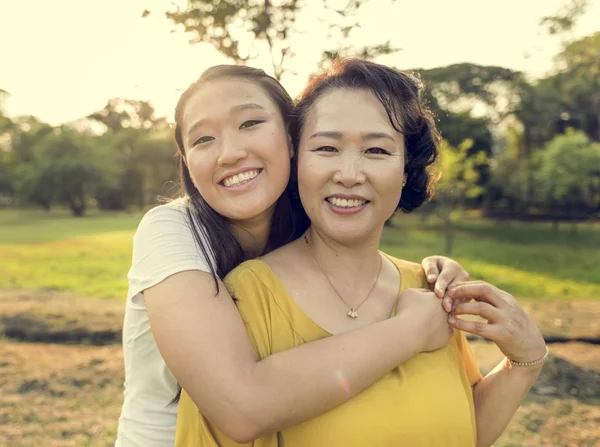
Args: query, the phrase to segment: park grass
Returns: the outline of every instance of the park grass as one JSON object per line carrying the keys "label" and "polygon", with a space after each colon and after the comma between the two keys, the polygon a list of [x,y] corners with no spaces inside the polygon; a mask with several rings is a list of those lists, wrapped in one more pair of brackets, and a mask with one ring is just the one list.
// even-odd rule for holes
{"label": "park grass", "polygon": [[[125,297],[127,288],[126,274],[130,266],[133,235],[142,213],[92,213],[89,217],[73,218],[63,211],[54,212],[2,210],[0,214],[0,287],[68,291],[84,296],[102,298]],[[462,263],[474,279],[486,280],[509,291],[517,297],[578,300],[600,299],[600,226],[591,224],[580,225],[576,232],[566,227],[556,232],[546,223],[497,223],[480,219],[459,222],[455,231],[454,251],[452,257]],[[382,242],[382,249],[392,255],[418,262],[425,256],[444,253],[444,234],[436,220],[423,222],[419,216],[399,216],[395,221],[395,228],[386,229]]]}

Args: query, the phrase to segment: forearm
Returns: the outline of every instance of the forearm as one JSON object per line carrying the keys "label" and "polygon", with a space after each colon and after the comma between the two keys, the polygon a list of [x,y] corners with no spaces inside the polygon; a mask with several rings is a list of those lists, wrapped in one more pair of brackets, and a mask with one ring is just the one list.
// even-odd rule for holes
{"label": "forearm", "polygon": [[524,367],[510,366],[508,361],[504,359],[488,374],[474,386],[473,391],[477,429],[477,447],[484,447],[491,446],[507,427],[511,419],[541,372],[542,366]]}
{"label": "forearm", "polygon": [[397,317],[350,332],[327,338],[267,357],[255,365],[249,378],[250,386],[244,388],[256,396],[239,403],[246,407],[246,414],[253,419],[253,425],[256,429],[255,437],[263,436],[304,421],[334,408],[371,385],[393,369],[420,352],[420,347],[413,336],[417,329],[405,315]]}

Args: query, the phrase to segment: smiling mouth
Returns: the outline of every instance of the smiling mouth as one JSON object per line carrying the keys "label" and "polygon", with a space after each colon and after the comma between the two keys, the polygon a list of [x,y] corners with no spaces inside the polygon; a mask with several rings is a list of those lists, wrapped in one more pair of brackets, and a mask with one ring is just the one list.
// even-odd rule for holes
{"label": "smiling mouth", "polygon": [[329,197],[325,200],[332,205],[339,208],[356,208],[362,206],[370,202],[368,200],[356,199],[348,199],[336,197]]}
{"label": "smiling mouth", "polygon": [[234,187],[242,185],[254,179],[261,173],[262,169],[254,169],[228,177],[222,180],[221,184],[226,187]]}

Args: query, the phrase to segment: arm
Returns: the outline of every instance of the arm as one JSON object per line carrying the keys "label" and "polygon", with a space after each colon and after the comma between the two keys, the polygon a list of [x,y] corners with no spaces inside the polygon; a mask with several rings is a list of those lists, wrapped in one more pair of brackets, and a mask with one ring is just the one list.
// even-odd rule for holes
{"label": "arm", "polygon": [[445,313],[433,293],[421,291],[403,301],[403,310],[413,303],[415,307],[392,318],[354,331],[330,337],[266,357],[260,361],[249,340],[243,323],[233,302],[224,286],[220,283],[220,293],[215,297],[213,279],[209,274],[195,271],[177,273],[144,293],[152,330],[161,353],[169,367],[203,414],[223,432],[238,442],[246,442],[306,420],[337,406],[349,398],[339,381],[338,372],[343,375],[354,395],[368,387],[388,372],[421,351],[444,346],[450,337]]}
{"label": "arm", "polygon": [[[455,302],[448,322],[457,329],[484,337],[496,343],[506,357],[518,362],[526,362],[542,359],[546,351],[544,339],[538,329],[511,295],[483,282],[456,284],[448,293]],[[474,386],[473,393],[477,425],[477,447],[491,446],[502,433],[541,372],[542,364],[524,367],[511,365],[505,358],[495,369]],[[465,314],[476,315],[486,319],[487,323],[461,320],[455,316]],[[475,302],[463,302],[474,298]]]}
{"label": "arm", "polygon": [[542,369],[542,365],[529,367],[511,367],[505,359],[492,371],[476,384],[473,389],[477,426],[477,447],[491,446],[504,431],[530,389],[537,379]]}

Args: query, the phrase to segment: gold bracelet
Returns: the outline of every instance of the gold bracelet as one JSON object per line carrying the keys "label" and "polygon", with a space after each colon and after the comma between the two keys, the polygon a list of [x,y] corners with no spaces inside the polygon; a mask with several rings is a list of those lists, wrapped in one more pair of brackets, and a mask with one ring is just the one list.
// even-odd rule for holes
{"label": "gold bracelet", "polygon": [[507,357],[506,358],[509,364],[513,366],[526,367],[538,365],[544,362],[548,356],[549,354],[549,349],[547,345],[546,346],[546,351],[544,355],[544,356],[537,360],[525,362],[521,362],[515,361]]}

